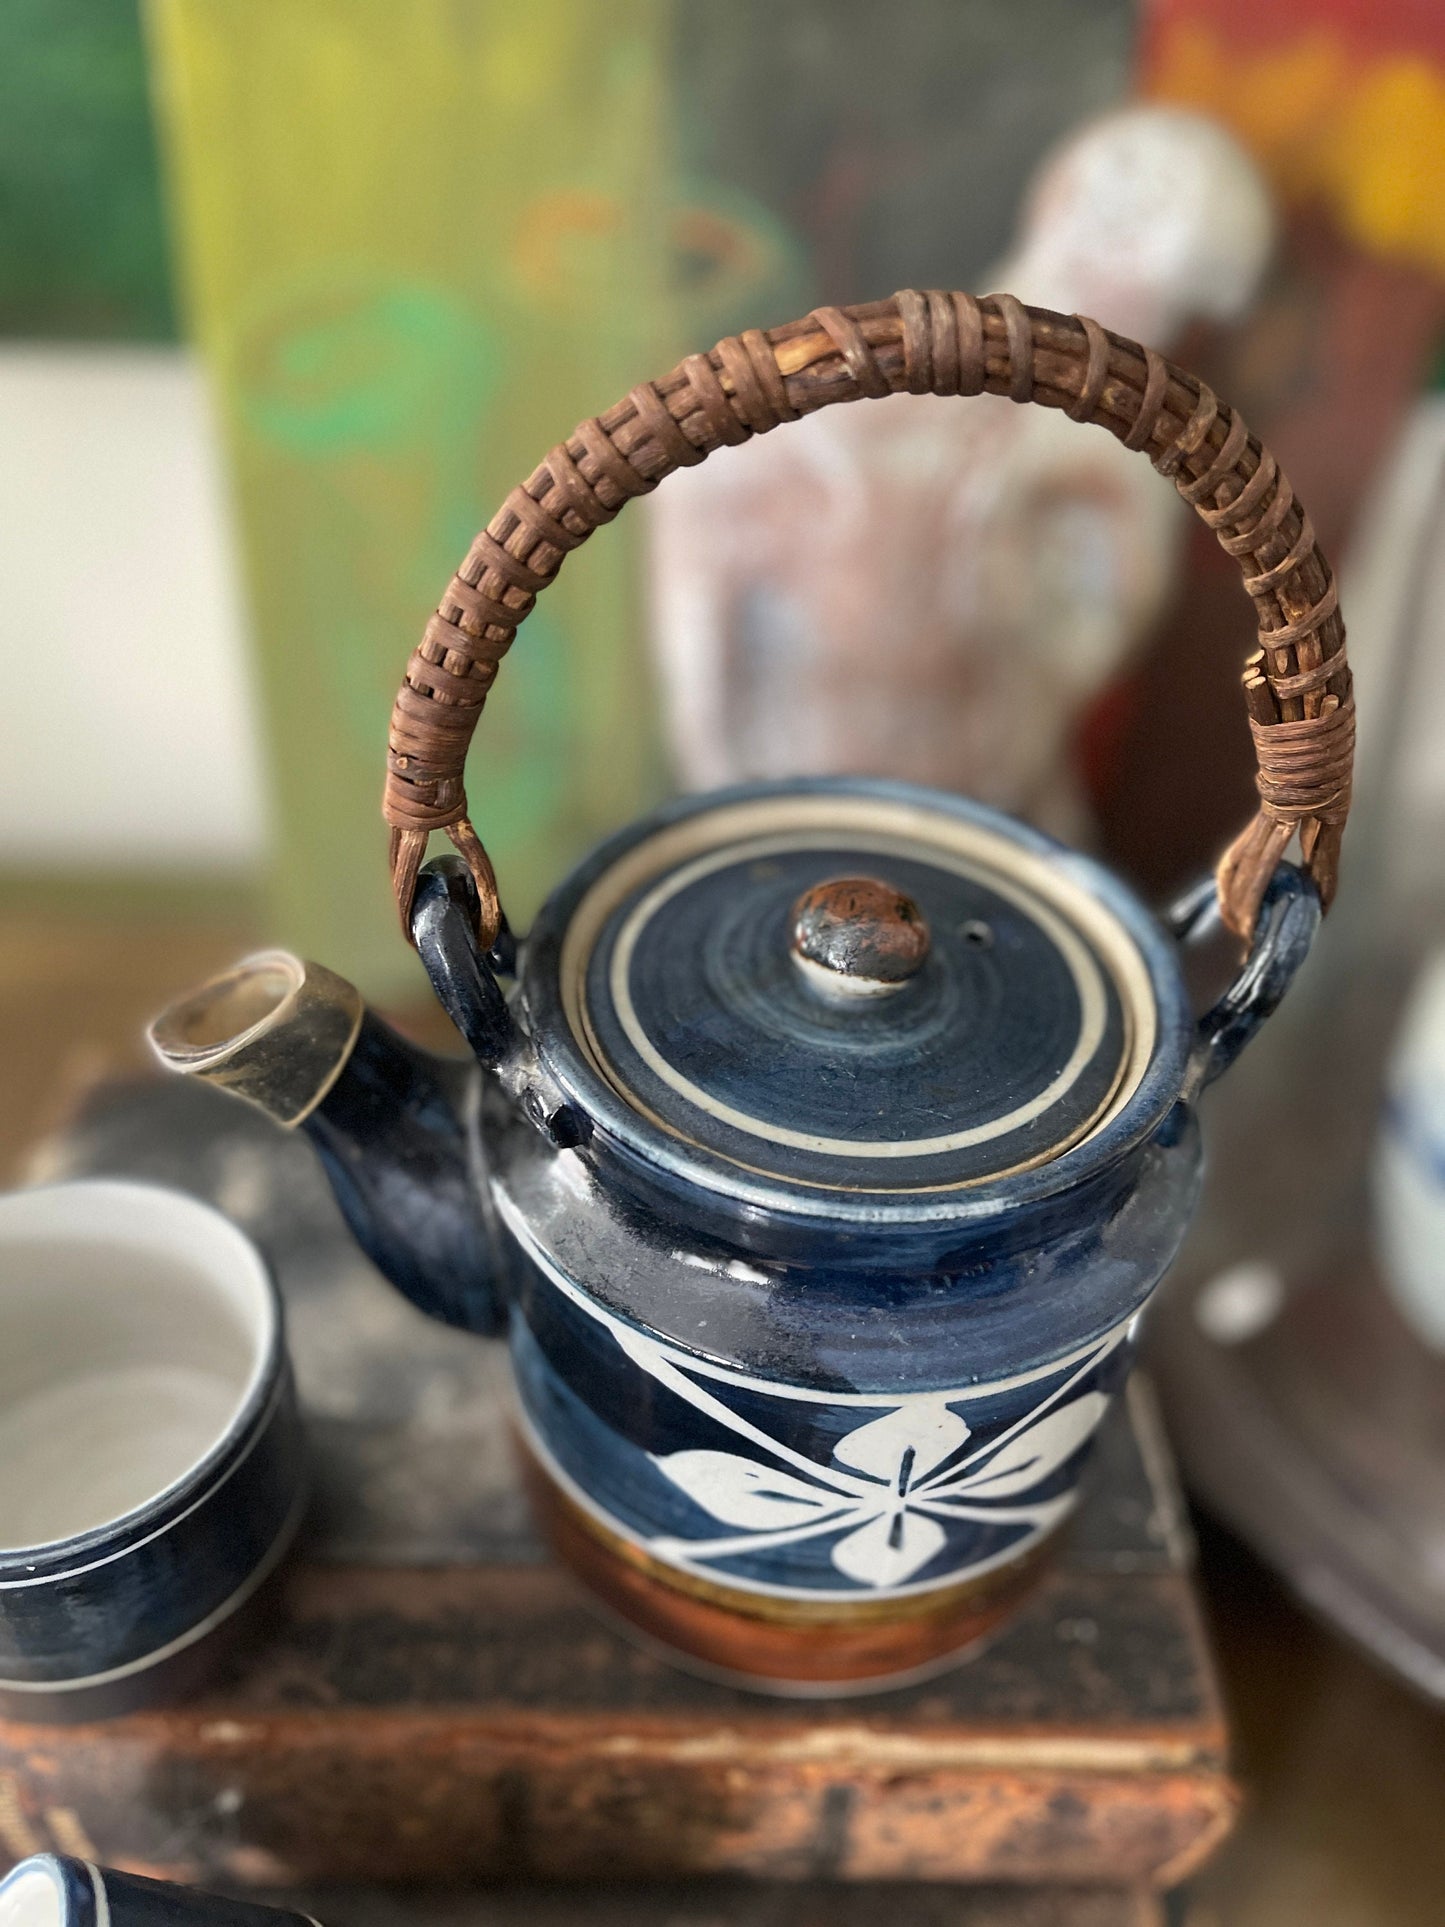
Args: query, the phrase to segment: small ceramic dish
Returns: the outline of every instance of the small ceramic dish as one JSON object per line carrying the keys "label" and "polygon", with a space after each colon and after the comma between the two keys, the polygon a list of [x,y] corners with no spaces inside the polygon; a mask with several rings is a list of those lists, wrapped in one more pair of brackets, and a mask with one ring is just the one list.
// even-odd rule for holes
{"label": "small ceramic dish", "polygon": [[317,1927],[309,1917],[249,1902],[242,1902],[98,1866],[80,1859],[46,1854],[24,1859],[0,1883],[0,1927],[288,1927]]}
{"label": "small ceramic dish", "polygon": [[198,1678],[242,1608],[277,1566],[299,1525],[304,1503],[303,1458],[280,1302],[265,1261],[247,1238],[218,1212],[188,1196],[139,1183],[101,1180],[44,1187],[0,1197],[0,1713],[23,1720],[92,1719],[171,1696]]}

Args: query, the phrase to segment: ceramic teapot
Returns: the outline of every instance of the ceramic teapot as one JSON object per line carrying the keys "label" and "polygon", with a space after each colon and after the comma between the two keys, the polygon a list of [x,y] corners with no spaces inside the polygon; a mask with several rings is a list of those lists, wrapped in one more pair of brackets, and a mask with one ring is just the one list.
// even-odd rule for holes
{"label": "ceramic teapot", "polygon": [[[723,341],[579,428],[514,492],[474,545],[411,660],[393,718],[386,805],[401,918],[476,1064],[433,1060],[397,1037],[332,973],[279,952],[251,959],[167,1010],[151,1034],[165,1062],[245,1096],[313,1140],[359,1243],[422,1308],[474,1332],[507,1332],[517,1381],[519,1445],[539,1511],[560,1551],[623,1616],[695,1662],[755,1681],[813,1689],[898,1680],[966,1649],[1018,1600],[1073,1505],[1092,1437],[1129,1371],[1141,1312],[1183,1236],[1200,1180],[1197,1098],[1283,995],[1332,893],[1349,788],[1354,713],[1333,580],[1289,484],[1234,410],[1148,348],[1010,298],[913,292]],[[568,551],[675,468],[830,403],[896,392],[970,394],[987,389],[1102,425],[1169,475],[1239,563],[1259,615],[1260,647],[1244,674],[1261,808],[1218,869],[1161,922],[1102,866],[983,806],[891,781],[808,779],[687,798],[620,833],[563,882],[518,950],[461,787],[466,748],[501,656]],[[1239,976],[1201,1019],[1186,996],[1181,952],[1222,920],[1247,951]],[[422,866],[437,827],[459,853]],[[1280,861],[1298,832],[1301,867]]]}

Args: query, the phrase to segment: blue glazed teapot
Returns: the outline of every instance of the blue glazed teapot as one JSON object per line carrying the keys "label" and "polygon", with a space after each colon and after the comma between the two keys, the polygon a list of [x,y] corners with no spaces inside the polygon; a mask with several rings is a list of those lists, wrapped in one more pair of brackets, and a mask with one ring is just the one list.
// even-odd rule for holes
{"label": "blue glazed teapot", "polygon": [[[910,293],[720,343],[581,427],[515,492],[474,545],[412,659],[393,720],[386,809],[402,920],[476,1063],[436,1061],[399,1039],[331,972],[276,951],[251,960],[167,1010],[151,1033],[167,1064],[231,1089],[311,1137],[359,1243],[423,1309],[474,1332],[507,1333],[519,1390],[519,1448],[538,1510],[560,1551],[616,1610],[697,1663],[757,1682],[816,1689],[899,1680],[963,1651],[1013,1607],[1071,1510],[1092,1438],[1131,1365],[1140,1313],[1186,1231],[1201,1172],[1195,1100],[1279,1002],[1332,894],[1349,787],[1354,712],[1332,579],[1276,462],[1202,383],[1092,322],[1026,308],[1012,298]],[[674,803],[601,846],[556,891],[519,949],[461,788],[466,745],[511,636],[570,549],[674,468],[834,401],[894,393],[989,391],[1061,408],[1149,454],[1238,558],[1261,621],[1245,691],[1260,768],[1260,812],[1209,879],[1160,921],[1108,870],[991,809],[900,783],[837,779],[758,785]],[[1192,1013],[1180,966],[1183,948],[1223,922],[1247,948],[1236,982],[1201,1020]],[[458,854],[425,863],[431,829],[447,830]],[[1302,866],[1280,861],[1298,833]]]}

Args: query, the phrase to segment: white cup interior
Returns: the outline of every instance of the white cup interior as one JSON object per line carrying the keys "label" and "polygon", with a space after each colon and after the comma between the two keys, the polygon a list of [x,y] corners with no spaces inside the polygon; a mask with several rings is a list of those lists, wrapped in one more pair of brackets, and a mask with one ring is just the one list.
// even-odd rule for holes
{"label": "white cup interior", "polygon": [[42,1863],[21,1865],[0,1887],[0,1927],[62,1927],[64,1908],[59,1884],[50,1868]]}
{"label": "white cup interior", "polygon": [[262,1261],[245,1236],[211,1208],[180,1194],[139,1183],[86,1181],[0,1196],[0,1551],[44,1546],[120,1519],[173,1488],[221,1442],[260,1380],[275,1341],[276,1308]]}

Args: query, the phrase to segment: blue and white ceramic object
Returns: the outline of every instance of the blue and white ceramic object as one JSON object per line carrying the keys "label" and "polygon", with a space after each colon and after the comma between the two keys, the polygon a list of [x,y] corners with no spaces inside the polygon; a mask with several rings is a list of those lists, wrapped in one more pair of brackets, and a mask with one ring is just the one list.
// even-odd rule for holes
{"label": "blue and white ceramic object", "polygon": [[474,1331],[510,1333],[524,1455],[540,1509],[562,1551],[620,1613],[698,1661],[757,1680],[813,1686],[895,1679],[967,1646],[1013,1604],[1073,1506],[1091,1440],[1129,1371],[1139,1316],[1186,1229],[1201,1169],[1194,1099],[1280,998],[1320,914],[1313,886],[1287,865],[1275,874],[1245,971],[1201,1024],[1190,1014],[1178,949],[1212,923],[1213,886],[1196,891],[1167,930],[1109,872],[1011,820],[960,799],[881,782],[807,780],[675,803],[606,844],[560,887],[530,935],[510,998],[497,984],[518,966],[510,938],[480,954],[471,881],[455,858],[423,873],[412,927],[433,982],[484,1071],[429,1060],[364,1011],[349,985],[279,952],[253,960],[169,1010],[152,1031],[166,1062],[234,1089],[312,1137],[358,1239],[399,1287],[427,1310]]}
{"label": "blue and white ceramic object", "polygon": [[0,1883],[0,1927],[317,1927],[310,1917],[249,1902],[243,1902],[107,1868],[76,1858],[44,1854],[21,1861]]}
{"label": "blue and white ceramic object", "polygon": [[1398,1306],[1421,1338],[1434,1349],[1445,1351],[1445,951],[1430,957],[1412,992],[1390,1057],[1385,1105],[1378,1133],[1374,1165],[1375,1220],[1385,1276]]}
{"label": "blue and white ceramic object", "polygon": [[98,1180],[38,1188],[0,1198],[0,1711],[21,1720],[93,1718],[160,1698],[194,1679],[279,1561],[296,1530],[304,1498],[301,1448],[279,1299],[255,1246],[219,1213],[188,1197],[146,1184]]}

